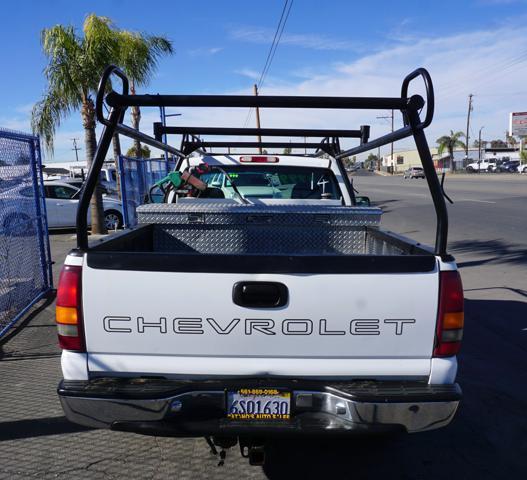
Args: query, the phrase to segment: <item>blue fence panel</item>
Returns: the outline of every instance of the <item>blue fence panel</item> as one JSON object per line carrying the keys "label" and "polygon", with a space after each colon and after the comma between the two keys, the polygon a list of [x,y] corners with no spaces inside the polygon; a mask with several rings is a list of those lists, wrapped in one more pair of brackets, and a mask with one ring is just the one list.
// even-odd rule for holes
{"label": "blue fence panel", "polygon": [[4,335],[28,309],[50,291],[52,287],[51,260],[42,177],[39,138],[31,135],[0,129],[0,338]]}
{"label": "blue fence panel", "polygon": [[137,223],[136,207],[145,203],[151,186],[156,182],[166,176],[168,172],[175,168],[176,162],[171,160],[159,159],[140,159],[121,156],[118,163],[120,178],[121,196],[123,207],[123,212],[124,222],[126,227],[134,227]]}

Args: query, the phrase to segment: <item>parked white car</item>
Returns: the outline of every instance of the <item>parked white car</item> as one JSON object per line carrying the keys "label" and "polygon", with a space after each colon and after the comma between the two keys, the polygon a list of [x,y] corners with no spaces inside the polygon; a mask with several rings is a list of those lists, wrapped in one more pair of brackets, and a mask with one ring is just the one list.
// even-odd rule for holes
{"label": "parked white car", "polygon": [[[77,207],[79,202],[80,189],[62,181],[44,181],[45,200],[47,213],[48,228],[62,228],[75,227]],[[33,213],[34,192],[32,185],[21,185],[13,189],[13,194],[7,196],[16,199],[16,204],[10,202],[1,209],[0,218],[0,227],[7,228],[30,219]],[[107,229],[112,230],[123,226],[122,204],[119,200],[103,195],[104,222]],[[27,199],[27,209],[23,206],[21,202],[22,197]],[[90,217],[88,213],[88,223],[90,223]]]}

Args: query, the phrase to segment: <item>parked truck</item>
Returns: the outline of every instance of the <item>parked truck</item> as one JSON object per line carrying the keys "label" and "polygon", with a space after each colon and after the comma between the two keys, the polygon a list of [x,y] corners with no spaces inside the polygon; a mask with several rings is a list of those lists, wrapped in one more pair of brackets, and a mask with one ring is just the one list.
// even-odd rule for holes
{"label": "parked truck", "polygon": [[[456,379],[458,353],[463,331],[463,289],[453,256],[447,254],[447,211],[424,134],[433,116],[433,91],[430,76],[420,68],[405,78],[400,98],[128,95],[126,76],[113,66],[103,74],[96,104],[98,119],[105,126],[77,213],[77,247],[67,255],[59,282],[57,298],[57,323],[64,376],[57,390],[67,419],[82,425],[150,435],[206,438],[214,451],[240,444],[242,453],[255,465],[264,462],[265,442],[278,436],[322,438],[364,432],[421,432],[447,426],[453,418],[462,394]],[[368,205],[368,198],[357,198],[342,164],[342,159],[411,135],[415,140],[437,214],[436,244],[433,249],[380,228],[381,209]],[[155,127],[156,139],[120,124],[125,109],[132,105],[289,108],[393,109],[402,111],[405,126],[391,134],[371,141],[368,127],[351,130],[238,129],[221,127]],[[86,212],[102,163],[115,131],[178,156],[178,166],[163,187],[165,203],[147,203],[137,209],[139,226],[88,245]],[[203,135],[299,136],[324,137],[324,141],[300,144],[314,154],[290,155],[254,154],[249,149],[280,147],[280,142],[202,141]],[[418,116],[425,102],[421,96],[407,96],[408,86],[413,78],[423,77],[427,91],[425,120]],[[111,109],[108,119],[102,116],[102,104],[111,74],[122,77],[123,93],[109,92],[104,99]],[[159,142],[163,134],[183,134],[181,149]],[[360,145],[342,151],[338,137],[358,138]],[[225,147],[247,149],[245,154],[223,154],[213,151]]]}

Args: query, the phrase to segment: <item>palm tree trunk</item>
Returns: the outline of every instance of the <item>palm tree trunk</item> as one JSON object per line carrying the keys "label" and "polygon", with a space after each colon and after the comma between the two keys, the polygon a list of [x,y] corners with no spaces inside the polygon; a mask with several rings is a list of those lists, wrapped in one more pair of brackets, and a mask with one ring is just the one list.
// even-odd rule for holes
{"label": "palm tree trunk", "polygon": [[450,169],[451,171],[455,171],[455,167],[454,156],[453,148],[450,148],[449,146],[450,165]]}
{"label": "palm tree trunk", "polygon": [[[140,120],[141,117],[140,108],[136,106],[131,107],[131,112],[132,126],[135,130],[139,130]],[[141,158],[142,154],[141,153],[141,145],[140,140],[134,139],[133,146],[134,144],[135,158]]]}
{"label": "palm tree trunk", "polygon": [[[95,130],[95,110],[93,102],[91,98],[87,98],[83,104],[81,112],[85,134],[85,146],[87,166],[90,170],[93,161],[97,145]],[[103,211],[102,196],[98,177],[94,194],[90,200],[91,220],[91,230],[93,234],[107,234],[103,219]]]}
{"label": "palm tree trunk", "polygon": [[[133,106],[131,109],[131,114],[132,126],[135,130],[139,130],[141,115],[140,108],[137,106]],[[135,158],[141,158],[141,145],[138,139],[134,139],[133,146],[134,144]],[[134,83],[132,80],[131,84],[130,91],[133,96],[136,92]]]}
{"label": "palm tree trunk", "polygon": [[121,149],[119,135],[118,133],[115,133],[112,139],[114,159],[116,170],[116,186],[117,190],[118,198],[121,199],[121,182],[119,166],[119,158],[121,155]]}

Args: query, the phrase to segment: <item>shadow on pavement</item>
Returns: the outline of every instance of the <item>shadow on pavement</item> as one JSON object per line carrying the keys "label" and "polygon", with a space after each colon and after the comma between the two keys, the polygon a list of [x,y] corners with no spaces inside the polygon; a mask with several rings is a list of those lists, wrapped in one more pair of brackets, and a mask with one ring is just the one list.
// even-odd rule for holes
{"label": "shadow on pavement", "polygon": [[450,243],[450,249],[452,254],[467,254],[486,257],[481,259],[466,261],[458,263],[458,267],[472,267],[490,263],[499,264],[527,264],[527,249],[510,243],[499,240],[481,241],[483,240],[465,240]]}
{"label": "shadow on pavement", "polygon": [[400,199],[389,199],[380,201],[376,201],[372,198],[372,206],[377,207],[382,209],[383,213],[384,214],[388,213],[392,211],[389,204],[400,202]]}
{"label": "shadow on pavement", "polygon": [[459,357],[460,368],[457,380],[463,389],[463,400],[456,416],[449,427],[434,431],[388,438],[352,438],[348,440],[307,442],[282,441],[270,445],[268,460],[264,470],[269,479],[290,478],[331,478],[406,479],[414,478],[439,479],[469,479],[524,478],[527,465],[527,301],[466,300],[465,308],[466,314],[465,336],[462,351]]}
{"label": "shadow on pavement", "polygon": [[[22,332],[27,325],[49,306],[54,302],[56,293],[53,289],[44,299],[37,304],[23,320],[18,323],[4,336],[0,340],[0,360],[8,357],[10,353],[6,351],[5,346],[18,334]],[[38,325],[42,327],[48,327],[48,325]],[[33,329],[36,326],[32,326]]]}
{"label": "shadow on pavement", "polygon": [[64,415],[60,417],[53,417],[2,422],[0,424],[0,441],[3,441],[37,437],[51,435],[75,433],[93,429],[69,422]]}
{"label": "shadow on pavement", "polygon": [[69,234],[67,233],[75,234],[76,232],[76,228],[55,228],[49,230],[49,235],[54,236],[54,235]]}
{"label": "shadow on pavement", "polygon": [[519,289],[520,288],[504,287],[486,287],[484,288],[464,289],[464,293],[465,292],[486,291],[501,290],[512,292],[527,298],[527,290]]}

